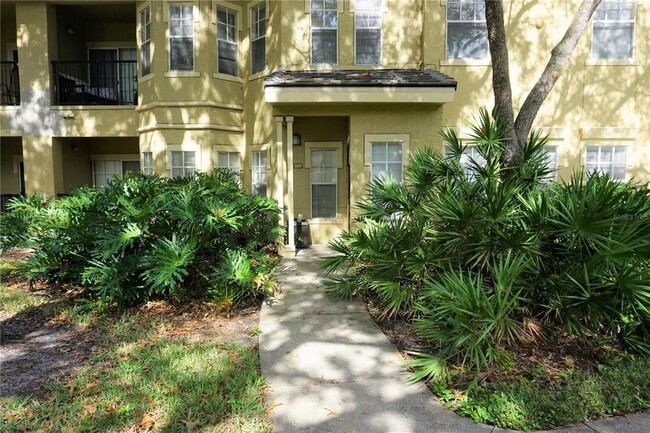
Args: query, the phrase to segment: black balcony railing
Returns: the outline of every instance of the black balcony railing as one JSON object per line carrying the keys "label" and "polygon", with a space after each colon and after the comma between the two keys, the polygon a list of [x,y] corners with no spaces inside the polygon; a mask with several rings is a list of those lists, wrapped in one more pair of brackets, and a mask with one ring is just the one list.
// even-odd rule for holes
{"label": "black balcony railing", "polygon": [[0,105],[20,105],[20,93],[19,76],[18,63],[11,61],[0,61]]}
{"label": "black balcony railing", "polygon": [[136,61],[104,61],[100,62],[80,61],[52,61],[55,90],[55,104],[62,105],[132,105],[137,104],[137,84]]}

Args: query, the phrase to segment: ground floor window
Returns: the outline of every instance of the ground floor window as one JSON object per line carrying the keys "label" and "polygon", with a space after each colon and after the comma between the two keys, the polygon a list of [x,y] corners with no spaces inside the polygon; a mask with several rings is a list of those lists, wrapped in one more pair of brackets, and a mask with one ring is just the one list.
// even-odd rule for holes
{"label": "ground floor window", "polygon": [[[460,164],[466,177],[472,179],[476,179],[476,169],[475,164],[479,166],[485,166],[486,162],[485,158],[479,153],[478,147],[474,146],[467,146],[463,152],[460,158]],[[445,158],[449,158],[452,152],[451,148],[447,146],[445,149]]]}
{"label": "ground floor window", "polygon": [[542,179],[542,183],[551,183],[557,179],[558,162],[557,147],[555,146],[544,146],[544,157],[547,163],[547,167],[551,172]]}
{"label": "ground floor window", "polygon": [[108,185],[108,183],[116,177],[121,179],[128,172],[140,172],[140,161],[122,160],[93,160],[93,179],[95,187],[102,188]]}
{"label": "ground floor window", "polygon": [[338,168],[337,149],[311,149],[310,160],[311,172],[311,214],[312,218],[336,218],[337,212],[337,186]]}
{"label": "ground floor window", "polygon": [[170,151],[170,169],[171,177],[175,177],[184,176],[195,172],[197,167],[196,160],[196,151]]}
{"label": "ground floor window", "polygon": [[267,197],[267,168],[268,166],[267,151],[254,151],[251,153],[252,159],[252,193]]}
{"label": "ground floor window", "polygon": [[142,173],[146,175],[151,175],[154,173],[153,160],[153,153],[151,152],[143,152],[142,157]]}
{"label": "ground floor window", "polygon": [[627,148],[624,146],[602,145],[586,146],[586,160],[585,167],[587,172],[592,172],[597,171],[609,175],[612,179],[619,180],[625,180],[627,173]]}
{"label": "ground floor window", "polygon": [[371,147],[371,176],[373,180],[390,177],[398,181],[402,181],[403,159],[403,144],[400,142],[372,142]]}
{"label": "ground floor window", "polygon": [[237,152],[233,152],[219,151],[217,154],[217,168],[223,168],[228,169],[234,172],[238,183],[240,180],[240,154]]}

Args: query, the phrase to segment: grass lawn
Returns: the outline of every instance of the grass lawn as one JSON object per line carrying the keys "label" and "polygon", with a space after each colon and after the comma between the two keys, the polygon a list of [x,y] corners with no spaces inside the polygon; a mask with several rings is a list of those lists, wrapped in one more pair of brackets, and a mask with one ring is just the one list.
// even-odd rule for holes
{"label": "grass lawn", "polygon": [[[174,306],[161,302],[151,302],[139,308],[111,316],[82,313],[71,302],[48,298],[4,283],[0,288],[0,317],[3,329],[3,384],[0,405],[0,432],[70,432],[135,432],[154,431],[177,432],[190,431],[213,432],[268,432],[272,427],[265,414],[264,388],[256,346],[257,312],[252,311],[227,318],[208,307],[197,305]],[[28,371],[42,372],[41,377],[26,376],[24,380],[32,380],[28,393],[18,385],[15,392],[4,381],[16,381],[22,363]],[[45,338],[54,351],[24,350],[37,347],[38,338]],[[16,356],[23,356],[11,378],[9,371]],[[51,366],[62,365],[59,370],[47,369]]]}

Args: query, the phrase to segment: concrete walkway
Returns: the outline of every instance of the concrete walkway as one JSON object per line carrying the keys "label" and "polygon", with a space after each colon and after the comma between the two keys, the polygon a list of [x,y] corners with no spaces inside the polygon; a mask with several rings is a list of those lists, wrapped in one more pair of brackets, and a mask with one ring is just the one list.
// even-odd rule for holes
{"label": "concrete walkway", "polygon": [[[325,247],[316,246],[283,259],[278,276],[282,292],[263,306],[261,314],[260,352],[263,374],[269,386],[266,398],[273,407],[271,417],[275,424],[275,432],[416,432],[439,433],[469,432],[474,433],[507,431],[489,426],[477,424],[444,408],[423,384],[406,385],[400,356],[372,320],[363,304],[359,300],[343,301],[334,299],[324,294],[323,277],[318,268],[318,258],[329,253]],[[650,412],[642,414],[593,422],[554,432],[577,433],[650,433]]]}

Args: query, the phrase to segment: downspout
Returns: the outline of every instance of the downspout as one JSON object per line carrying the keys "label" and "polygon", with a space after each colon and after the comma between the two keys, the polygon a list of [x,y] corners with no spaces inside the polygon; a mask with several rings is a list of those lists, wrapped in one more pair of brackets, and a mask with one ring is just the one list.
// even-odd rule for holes
{"label": "downspout", "polygon": [[421,49],[421,59],[420,70],[424,70],[426,62],[425,61],[425,35],[426,13],[426,0],[421,0],[421,15],[422,19],[420,39]]}

